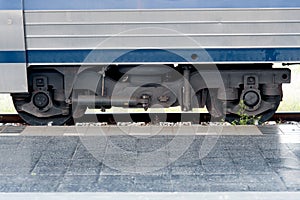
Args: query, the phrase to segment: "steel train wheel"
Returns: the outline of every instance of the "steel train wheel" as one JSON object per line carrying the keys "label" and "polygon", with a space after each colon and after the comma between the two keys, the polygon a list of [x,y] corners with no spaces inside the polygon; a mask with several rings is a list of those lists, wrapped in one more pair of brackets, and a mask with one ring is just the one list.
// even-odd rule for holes
{"label": "steel train wheel", "polygon": [[274,115],[278,108],[280,104],[281,100],[281,96],[274,96],[274,97],[266,99],[266,101],[272,103],[274,107],[270,110],[262,114],[260,119],[259,122],[262,123],[263,123],[267,121]]}
{"label": "steel train wheel", "polygon": [[[214,120],[220,120],[225,119],[225,121],[229,122],[238,121],[240,118],[240,116],[236,115],[227,115],[222,111],[225,109],[223,104],[218,98],[217,100],[217,96],[212,93],[210,96],[209,94],[207,100],[206,105],[207,109],[211,115]],[[263,99],[267,102],[272,104],[273,106],[273,108],[267,111],[260,114],[259,117],[260,117],[258,123],[261,124],[267,121],[274,115],[280,104],[281,98],[281,96],[274,96],[269,98]]]}
{"label": "steel train wheel", "polygon": [[[278,108],[280,104],[281,98],[281,96],[273,96],[273,97],[265,99],[265,101],[272,104],[273,106],[273,108],[262,113],[257,117],[259,117],[258,124],[261,124],[267,121],[274,115]],[[237,121],[241,118],[237,115],[229,115],[231,116],[226,116],[226,121],[229,122]]]}
{"label": "steel train wheel", "polygon": [[221,121],[225,119],[225,116],[223,112],[223,103],[218,99],[217,98],[217,93],[211,90],[207,96],[206,103],[206,107],[211,116],[211,121]]}
{"label": "steel train wheel", "polygon": [[52,116],[42,117],[38,117],[26,112],[22,111],[21,110],[22,106],[29,103],[25,100],[27,99],[22,99],[13,97],[13,102],[16,109],[19,115],[27,124],[32,125],[38,126],[47,125],[57,125],[72,124],[72,116],[71,114],[65,115],[61,115],[63,114]]}
{"label": "steel train wheel", "polygon": [[19,116],[28,124],[36,126],[50,125],[48,124],[54,125],[58,125],[56,126],[72,123],[72,117],[70,116],[62,116],[64,115],[59,116],[55,116],[51,117],[43,118],[36,117],[30,114],[23,112],[18,112]]}

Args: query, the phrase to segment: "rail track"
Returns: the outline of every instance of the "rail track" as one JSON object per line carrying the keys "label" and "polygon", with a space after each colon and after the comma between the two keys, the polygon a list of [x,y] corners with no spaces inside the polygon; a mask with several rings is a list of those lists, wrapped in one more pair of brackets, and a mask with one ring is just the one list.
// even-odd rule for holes
{"label": "rail track", "polygon": [[[190,119],[194,123],[208,122],[212,119],[209,113],[149,113],[117,113],[114,114],[110,113],[102,113],[100,114],[86,114],[81,118],[77,121],[84,122],[105,122],[109,124],[116,124],[116,121],[121,122],[128,122],[128,119],[133,122],[147,122],[145,123],[158,121],[171,122],[179,122],[183,119]],[[268,121],[284,122],[291,121],[295,121],[300,122],[300,112],[278,112]],[[25,124],[25,123],[18,114],[0,114],[0,123],[6,124],[7,123],[16,123]],[[69,122],[69,126],[75,122]]]}

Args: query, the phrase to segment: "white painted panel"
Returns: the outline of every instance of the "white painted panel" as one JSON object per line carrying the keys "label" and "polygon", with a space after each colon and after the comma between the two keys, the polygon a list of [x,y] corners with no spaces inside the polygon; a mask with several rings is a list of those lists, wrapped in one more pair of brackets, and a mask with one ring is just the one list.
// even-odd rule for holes
{"label": "white painted panel", "polygon": [[23,14],[21,10],[4,10],[0,11],[0,51],[3,50],[10,50],[15,51],[20,50],[24,51],[25,47],[24,40],[24,33],[23,18]]}
{"label": "white painted panel", "polygon": [[1,62],[0,67],[0,93],[10,93],[27,92],[27,78],[26,65],[25,63],[21,63],[15,64],[16,63],[10,64],[2,64]]}

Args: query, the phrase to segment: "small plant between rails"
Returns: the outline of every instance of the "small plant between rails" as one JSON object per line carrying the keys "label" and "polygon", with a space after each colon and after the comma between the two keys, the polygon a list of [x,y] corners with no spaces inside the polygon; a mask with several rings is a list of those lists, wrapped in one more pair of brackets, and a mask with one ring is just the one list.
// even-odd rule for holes
{"label": "small plant between rails", "polygon": [[246,111],[246,106],[243,101],[242,99],[239,103],[240,108],[238,112],[238,114],[239,118],[231,122],[232,125],[258,125],[260,120],[261,116],[252,116],[247,114]]}

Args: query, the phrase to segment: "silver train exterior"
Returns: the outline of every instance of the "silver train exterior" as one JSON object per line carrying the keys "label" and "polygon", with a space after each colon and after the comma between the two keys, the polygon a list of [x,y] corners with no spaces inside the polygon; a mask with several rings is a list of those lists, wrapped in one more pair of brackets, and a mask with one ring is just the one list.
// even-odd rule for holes
{"label": "silver train exterior", "polygon": [[[78,91],[87,89],[93,92],[93,104],[97,104],[100,109],[114,105],[119,106],[131,105],[131,98],[118,93],[119,101],[112,98],[117,79],[132,76],[136,86],[149,85],[148,91],[131,92],[133,98],[132,107],[151,107],[150,102],[160,104],[166,107],[181,105],[185,111],[191,110],[194,98],[190,90],[194,90],[204,102],[199,101],[197,107],[206,106],[211,113],[218,116],[230,113],[236,114],[241,100],[245,100],[248,113],[255,115],[265,114],[266,119],[276,110],[282,97],[281,84],[290,82],[290,71],[286,69],[272,69],[272,63],[300,63],[300,2],[283,0],[248,1],[230,0],[226,1],[214,0],[209,1],[201,0],[139,0],[135,1],[125,0],[121,1],[115,0],[74,0],[70,1],[48,0],[0,0],[0,69],[0,93],[12,93],[18,112],[30,124],[44,124],[51,120],[58,124],[62,123],[72,116],[71,107],[82,106],[78,99],[72,101],[75,86]],[[172,82],[162,81],[172,69],[184,77]],[[216,81],[216,76],[211,79],[203,80],[211,75],[212,68],[217,69],[221,80],[227,79],[233,83],[228,84],[223,81]],[[161,94],[155,94],[153,84],[158,82],[163,86]],[[89,106],[91,99],[79,92],[75,97],[82,97],[82,101]],[[173,84],[180,89],[173,88],[168,92],[166,88]],[[129,85],[121,85],[122,90],[132,85],[129,78]],[[231,106],[224,112],[224,102]],[[187,89],[188,85],[184,79],[191,83],[192,89]],[[214,82],[222,82],[222,88]],[[117,72],[121,77],[113,77]],[[181,92],[183,87],[188,94]],[[266,100],[272,95],[271,101]],[[199,70],[201,75],[195,75]],[[141,80],[146,80],[144,85]]]}

